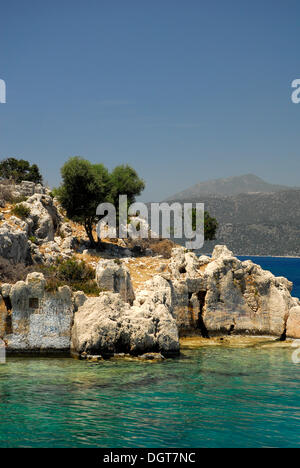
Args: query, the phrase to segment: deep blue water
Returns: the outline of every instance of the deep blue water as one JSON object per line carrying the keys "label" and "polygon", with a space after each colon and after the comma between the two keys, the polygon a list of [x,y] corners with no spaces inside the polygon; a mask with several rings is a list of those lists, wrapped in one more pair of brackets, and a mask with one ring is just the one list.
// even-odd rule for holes
{"label": "deep blue water", "polygon": [[[72,359],[8,358],[7,364],[0,366],[0,447],[183,447],[300,447],[300,365],[293,364],[291,357],[293,348],[278,349],[261,347],[239,348],[207,346],[196,349],[184,349],[180,358],[151,363],[113,360],[96,363],[89,363]],[[279,275],[285,275],[296,284],[295,294],[299,294],[299,260],[287,259],[253,258],[258,263]]]}

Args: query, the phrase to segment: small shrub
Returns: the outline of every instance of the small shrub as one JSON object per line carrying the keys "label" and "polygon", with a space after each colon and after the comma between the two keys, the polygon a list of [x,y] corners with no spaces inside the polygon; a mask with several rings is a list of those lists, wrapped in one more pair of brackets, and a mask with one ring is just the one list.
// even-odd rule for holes
{"label": "small shrub", "polygon": [[143,255],[143,251],[147,249],[151,249],[155,255],[161,255],[165,258],[170,258],[172,249],[177,246],[172,240],[159,238],[157,239],[152,238],[144,239],[130,239],[130,238],[126,240],[127,247],[132,249],[135,247],[141,247],[141,255]]}
{"label": "small shrub", "polygon": [[12,214],[13,214],[18,217],[22,219],[26,219],[30,214],[30,209],[23,204],[22,203],[17,205],[12,209]]}
{"label": "small shrub", "polygon": [[61,280],[72,281],[74,282],[79,281],[86,281],[91,280],[95,278],[95,273],[93,268],[88,265],[83,261],[77,261],[76,259],[72,258],[64,261],[58,261],[58,275]]}
{"label": "small shrub", "polygon": [[32,235],[33,236],[29,236],[29,240],[33,243],[38,245],[38,239],[36,237]]}
{"label": "small shrub", "polygon": [[24,202],[26,202],[28,198],[28,197],[22,195],[18,195],[20,196],[14,197],[13,198],[11,202],[14,204],[18,204]]}
{"label": "small shrub", "polygon": [[86,295],[91,296],[99,296],[100,292],[104,289],[100,289],[95,280],[89,280],[91,281],[84,282],[74,283],[71,285],[71,289],[75,292],[76,291],[83,291]]}
{"label": "small shrub", "polygon": [[152,242],[149,247],[156,255],[162,255],[163,258],[171,258],[171,254],[172,250],[177,245],[175,243],[168,239],[161,239],[156,242]]}
{"label": "small shrub", "polygon": [[41,270],[45,276],[46,280],[46,290],[49,292],[53,292],[58,290],[58,288],[64,285],[68,285],[73,291],[82,291],[86,294],[92,296],[98,296],[101,291],[95,280],[95,272],[93,268],[88,265],[83,261],[78,261],[73,258],[66,260],[58,259],[54,265],[50,266],[42,266]]}

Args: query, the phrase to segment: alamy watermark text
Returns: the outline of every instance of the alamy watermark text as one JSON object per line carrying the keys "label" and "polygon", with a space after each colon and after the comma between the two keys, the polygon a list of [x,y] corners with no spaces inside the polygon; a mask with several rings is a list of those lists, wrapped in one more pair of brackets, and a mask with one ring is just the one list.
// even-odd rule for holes
{"label": "alamy watermark text", "polygon": [[5,104],[6,102],[6,84],[4,80],[0,79],[0,104]]}
{"label": "alamy watermark text", "polygon": [[299,104],[300,102],[300,79],[295,79],[292,83],[292,88],[294,88],[294,91],[292,92],[291,99],[294,104]]}

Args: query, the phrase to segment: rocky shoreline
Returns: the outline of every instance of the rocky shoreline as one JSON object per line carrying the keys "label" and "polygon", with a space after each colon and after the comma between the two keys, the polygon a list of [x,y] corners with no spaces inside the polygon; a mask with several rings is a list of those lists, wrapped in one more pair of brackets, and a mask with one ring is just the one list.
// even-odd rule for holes
{"label": "rocky shoreline", "polygon": [[[135,358],[139,356],[152,360],[179,355],[183,337],[197,337],[207,343],[213,343],[216,338],[242,336],[268,336],[283,342],[287,339],[300,338],[300,300],[291,296],[292,284],[285,278],[275,276],[249,260],[241,261],[224,245],[216,246],[211,257],[203,255],[199,257],[185,248],[167,244],[168,255],[163,257],[146,246],[143,251],[140,246],[133,246],[120,238],[106,244],[100,253],[89,249],[89,244],[79,226],[66,220],[59,204],[44,187],[25,181],[19,186],[14,186],[14,196],[25,197],[23,202],[12,205],[0,200],[3,209],[0,218],[0,255],[12,271],[20,262],[31,267],[25,280],[4,282],[0,287],[0,338],[4,343],[8,354],[27,355],[71,355],[94,361],[112,357]],[[92,271],[97,292],[89,295],[73,287],[66,281],[51,289],[40,267],[56,268],[57,261],[74,260],[87,264]],[[21,219],[13,214],[20,204],[27,215]]]}
{"label": "rocky shoreline", "polygon": [[193,253],[181,248],[175,248],[169,261],[162,264],[161,271],[146,282],[140,290],[134,290],[126,262],[114,259],[100,259],[96,269],[96,279],[101,291],[98,297],[89,297],[79,291],[74,293],[67,284],[54,292],[45,290],[45,279],[42,273],[30,273],[25,281],[20,281],[15,284],[5,284],[1,285],[0,308],[0,336],[6,346],[7,352],[20,355],[44,355],[67,354],[91,360],[99,360],[115,356],[124,357],[142,356],[152,360],[179,355],[183,337],[200,337],[208,344],[221,337],[225,338],[239,336],[271,337],[277,341],[300,337],[300,300],[291,296],[292,284],[285,278],[275,276],[250,261],[240,261],[224,246],[217,246],[211,258],[204,256],[199,258]]}

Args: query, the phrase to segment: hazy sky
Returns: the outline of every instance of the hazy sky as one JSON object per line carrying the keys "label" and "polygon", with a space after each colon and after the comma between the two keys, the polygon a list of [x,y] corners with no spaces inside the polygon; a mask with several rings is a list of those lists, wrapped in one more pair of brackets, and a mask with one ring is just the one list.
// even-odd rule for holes
{"label": "hazy sky", "polygon": [[0,0],[0,77],[7,83],[7,104],[0,104],[0,158],[11,156],[22,157],[39,164],[46,179],[52,186],[60,182],[59,169],[65,160],[74,155],[80,155],[94,162],[101,162],[111,168],[121,163],[128,163],[136,168],[147,184],[143,199],[161,199],[203,180],[252,172],[273,183],[299,185],[300,161],[300,106],[291,102],[291,82],[300,76],[300,4],[299,0],[219,1],[184,0],[43,0]]}

